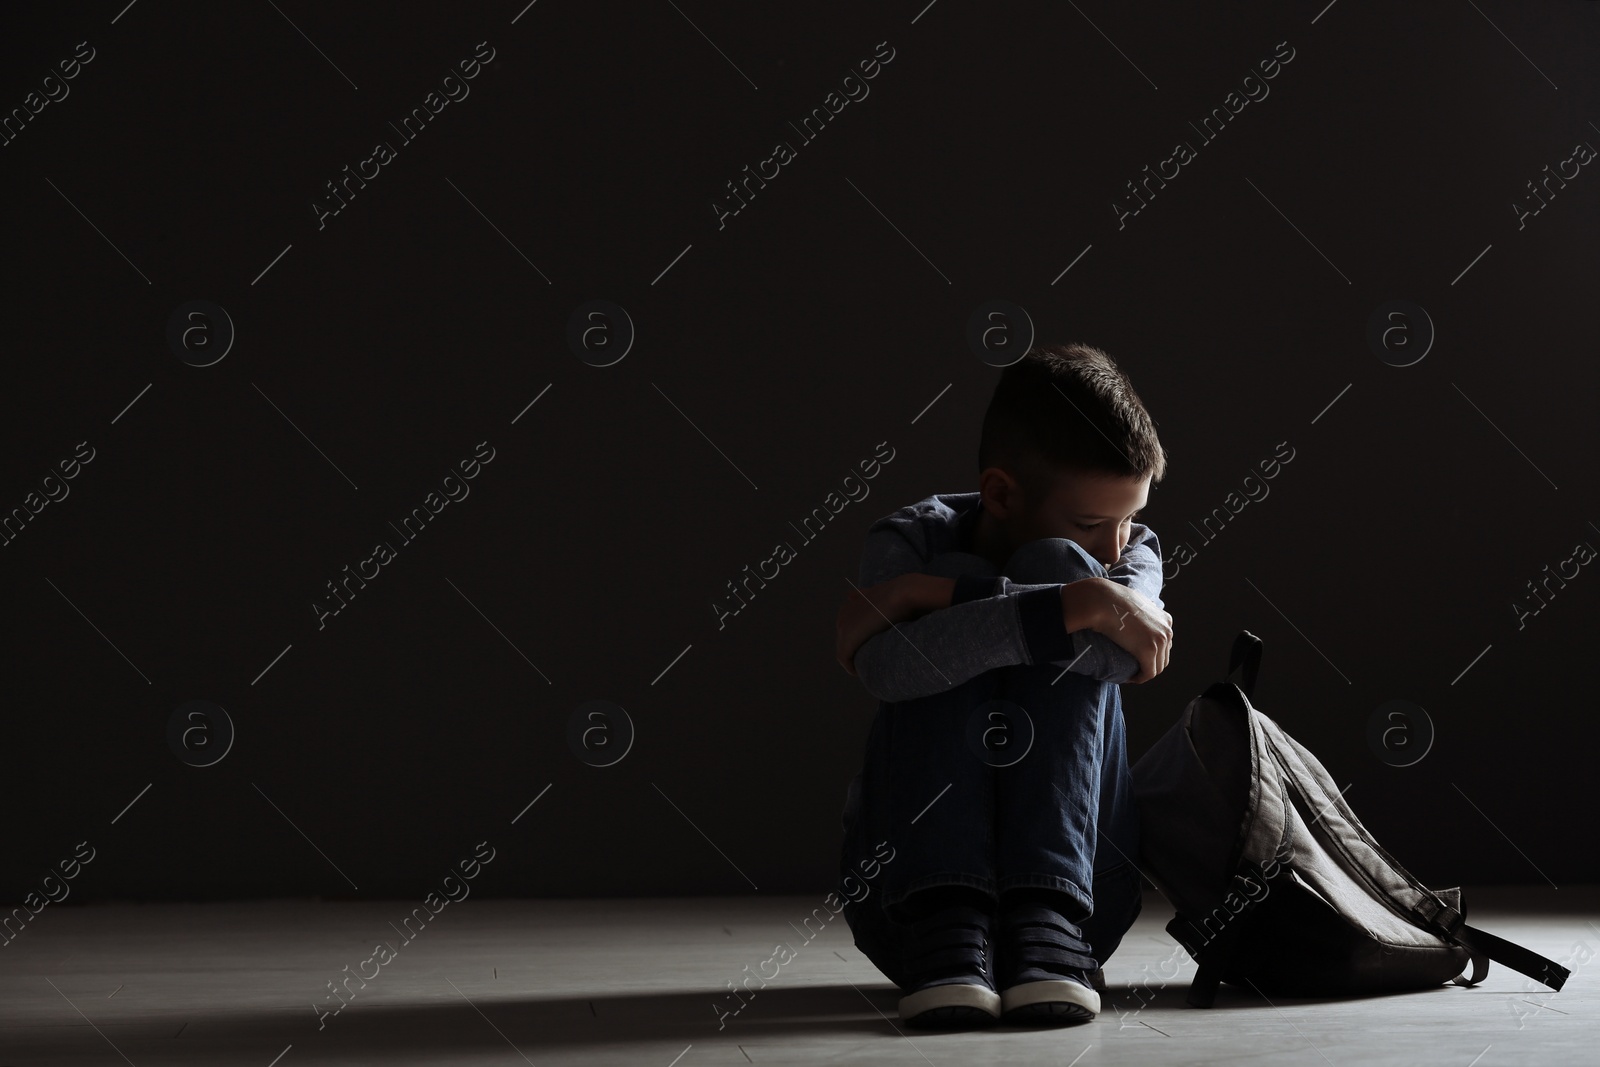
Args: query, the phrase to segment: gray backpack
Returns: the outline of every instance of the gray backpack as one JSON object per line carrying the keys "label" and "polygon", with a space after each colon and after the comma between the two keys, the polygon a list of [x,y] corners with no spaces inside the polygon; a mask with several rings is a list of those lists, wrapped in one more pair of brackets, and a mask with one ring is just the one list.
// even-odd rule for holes
{"label": "gray backpack", "polygon": [[1460,888],[1429,890],[1380,846],[1355,816],[1319,760],[1250,702],[1259,665],[1261,640],[1242,630],[1233,645],[1229,676],[1190,701],[1178,721],[1131,769],[1140,816],[1141,868],[1178,912],[1166,929],[1199,964],[1186,1000],[1196,1007],[1210,1007],[1220,981],[1253,988],[1263,996],[1343,996],[1417,989],[1451,982],[1468,987],[1484,980],[1491,959],[1559,991],[1570,970],[1536,953],[1466,924]]}

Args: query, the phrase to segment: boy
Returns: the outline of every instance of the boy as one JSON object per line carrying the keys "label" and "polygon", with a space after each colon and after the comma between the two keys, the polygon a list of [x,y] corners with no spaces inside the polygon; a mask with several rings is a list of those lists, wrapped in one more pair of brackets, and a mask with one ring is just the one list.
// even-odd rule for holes
{"label": "boy", "polygon": [[900,989],[899,1014],[910,1025],[930,1027],[1005,1021],[1086,1022],[1100,1010],[1101,968],[1139,912],[1138,827],[1126,757],[1119,683],[1143,683],[1166,668],[1172,644],[1172,617],[1161,607],[1162,559],[1156,534],[1135,519],[1165,472],[1165,454],[1140,398],[1109,356],[1088,345],[1039,347],[1003,370],[982,424],[977,493],[936,494],[877,520],[868,530],[858,584],[837,614],[837,659],[879,701],[862,767],[847,794],[841,869],[847,882],[876,875],[878,894],[849,895],[843,909],[857,945]]}

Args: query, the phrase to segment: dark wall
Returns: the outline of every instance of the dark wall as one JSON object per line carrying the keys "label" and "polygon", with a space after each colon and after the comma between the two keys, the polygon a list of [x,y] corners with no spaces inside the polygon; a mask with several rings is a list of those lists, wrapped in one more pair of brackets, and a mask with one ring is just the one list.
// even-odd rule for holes
{"label": "dark wall", "polygon": [[[1224,667],[1232,635],[1247,627],[1267,644],[1256,702],[1322,758],[1381,841],[1432,884],[1596,880],[1594,613],[1595,482],[1597,4],[969,5],[540,4],[241,6],[112,3],[7,14],[0,106],[71,90],[10,129],[1,153],[7,314],[0,580],[8,606],[4,898],[15,902],[78,853],[73,899],[422,895],[472,854],[493,855],[474,891],[541,896],[823,891],[833,882],[843,802],[875,704],[833,660],[833,622],[872,520],[931,493],[974,490],[977,428],[998,372],[967,344],[970,317],[992,298],[1024,307],[1040,340],[1092,342],[1120,360],[1157,420],[1171,463],[1145,514],[1168,554],[1176,655],[1168,672],[1124,692],[1133,752],[1141,752]],[[1373,749],[1368,724],[1393,699],[1424,708],[1436,734],[1420,763],[1391,766],[1420,723]],[[719,616],[728,585],[784,541],[796,554],[737,615]],[[794,154],[736,214],[713,206],[781,140]],[[326,187],[383,142],[394,152],[336,214]],[[569,744],[596,699],[622,706],[633,724]],[[791,127],[842,85],[856,94],[810,143]],[[1181,143],[1194,152],[1141,206],[1128,189]],[[574,349],[569,324],[591,299],[625,308],[634,338],[613,311]],[[392,126],[443,84],[434,114],[408,142]],[[337,611],[327,588],[349,566],[371,576]],[[840,510],[807,540],[795,528],[831,497]],[[843,82],[859,62],[891,53],[869,81]],[[431,502],[436,510],[407,541],[400,520]],[[43,80],[88,42],[71,81]],[[441,78],[492,49],[471,80]],[[1195,126],[1234,106],[1209,142]],[[1539,611],[1527,585],[1556,573]],[[847,477],[893,450],[869,482]]]}

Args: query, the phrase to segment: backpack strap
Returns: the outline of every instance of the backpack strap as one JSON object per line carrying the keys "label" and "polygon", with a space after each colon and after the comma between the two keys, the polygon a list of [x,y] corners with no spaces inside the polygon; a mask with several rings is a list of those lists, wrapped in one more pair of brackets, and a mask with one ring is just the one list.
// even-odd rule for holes
{"label": "backpack strap", "polygon": [[1470,977],[1464,972],[1451,980],[1452,983],[1466,987],[1471,987],[1481,982],[1487,974],[1489,962],[1487,957],[1474,953],[1470,958],[1472,971]]}
{"label": "backpack strap", "polygon": [[[1289,799],[1286,792],[1266,790],[1267,796],[1258,795],[1252,802],[1255,810],[1233,878],[1223,896],[1223,909],[1230,913],[1214,937],[1207,937],[1205,929],[1179,914],[1167,926],[1168,933],[1185,946],[1197,963],[1196,974],[1191,980],[1186,1000],[1193,1007],[1212,1007],[1221,979],[1230,969],[1243,933],[1251,924],[1257,905],[1270,894],[1272,878],[1286,877],[1294,854],[1289,817]],[[1226,903],[1230,897],[1240,903],[1236,912]],[[1258,784],[1265,784],[1257,774]]]}
{"label": "backpack strap", "polygon": [[[1185,1000],[1190,1006],[1205,1008],[1212,1007],[1222,976],[1229,971],[1243,932],[1249,926],[1255,906],[1267,896],[1269,876],[1256,864],[1242,862],[1225,896],[1235,896],[1241,903],[1240,909],[1225,920],[1217,934],[1208,939],[1204,930],[1183,915],[1176,915],[1166,926],[1168,933],[1185,946],[1197,963],[1196,974],[1191,980]],[[1275,875],[1285,869],[1280,863],[1274,870]]]}
{"label": "backpack strap", "polygon": [[[1475,960],[1480,956],[1486,957],[1539,982],[1552,990],[1559,991],[1570,975],[1569,969],[1535,952],[1474,927],[1463,924],[1456,933],[1455,939],[1472,951]],[[1479,980],[1475,964],[1474,979],[1465,985]]]}
{"label": "backpack strap", "polygon": [[1472,975],[1463,980],[1463,975],[1451,980],[1457,984],[1469,987],[1481,982],[1488,972],[1488,961],[1497,962],[1559,992],[1570,975],[1570,969],[1531,950],[1475,927],[1466,924],[1464,910],[1442,907],[1427,917],[1428,925],[1443,938],[1466,947],[1471,953]]}
{"label": "backpack strap", "polygon": [[1182,915],[1175,916],[1167,925],[1167,930],[1174,938],[1187,946],[1196,946],[1190,951],[1198,966],[1187,991],[1186,1002],[1193,1007],[1206,1008],[1212,1007],[1222,977],[1236,953],[1240,934],[1256,901],[1240,892],[1244,874],[1235,874],[1230,892],[1239,894],[1246,902],[1243,908],[1226,921],[1215,937],[1207,941],[1204,931]]}

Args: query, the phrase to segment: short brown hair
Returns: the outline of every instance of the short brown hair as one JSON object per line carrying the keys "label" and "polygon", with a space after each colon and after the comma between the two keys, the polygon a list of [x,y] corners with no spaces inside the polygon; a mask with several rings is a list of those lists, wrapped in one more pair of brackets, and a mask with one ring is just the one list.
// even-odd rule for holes
{"label": "short brown hair", "polygon": [[1037,503],[1060,473],[1120,475],[1159,482],[1165,474],[1166,458],[1152,419],[1131,384],[1109,355],[1091,345],[1073,343],[1037,346],[1002,371],[983,420],[978,453],[979,471],[995,466],[1005,467],[1022,486],[1025,497]]}

